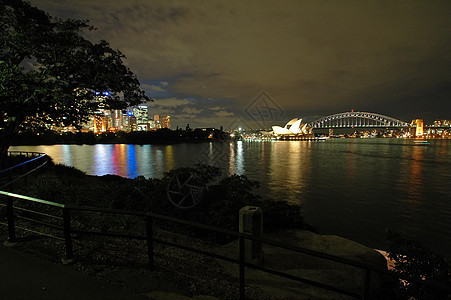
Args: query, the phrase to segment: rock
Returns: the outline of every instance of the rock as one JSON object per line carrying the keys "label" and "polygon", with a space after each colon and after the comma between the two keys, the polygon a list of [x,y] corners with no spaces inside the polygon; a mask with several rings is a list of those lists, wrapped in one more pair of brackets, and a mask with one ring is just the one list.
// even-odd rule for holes
{"label": "rock", "polygon": [[[365,270],[351,266],[273,246],[264,244],[262,248],[264,252],[262,266],[291,274],[313,281],[342,289],[357,294],[363,294],[365,279]],[[288,230],[280,233],[264,236],[266,238],[286,244],[292,245],[368,264],[379,270],[386,269],[386,260],[379,252],[355,242],[341,237],[330,235],[320,235],[309,231],[297,230]],[[350,299],[351,297],[326,290],[321,288],[251,269],[246,268],[246,286],[257,286],[264,294],[279,299]],[[238,240],[218,249],[217,253],[229,257],[238,258]],[[371,278],[371,292],[373,296],[377,296],[380,286],[380,278],[373,272]],[[230,275],[238,277],[238,266],[221,261],[221,263]]]}

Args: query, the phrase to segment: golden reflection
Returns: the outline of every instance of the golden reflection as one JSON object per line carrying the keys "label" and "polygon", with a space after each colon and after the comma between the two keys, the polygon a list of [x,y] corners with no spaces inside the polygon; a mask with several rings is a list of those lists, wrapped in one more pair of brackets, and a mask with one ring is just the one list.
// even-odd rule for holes
{"label": "golden reflection", "polygon": [[174,150],[172,145],[167,145],[165,151],[165,167],[167,171],[172,170],[174,167]]}
{"label": "golden reflection", "polygon": [[[309,145],[310,142],[302,141],[286,141],[282,142],[276,142],[272,143],[273,148],[273,152],[271,156],[270,167],[270,173],[272,181],[271,185],[277,188],[286,188],[290,186],[296,186],[296,190],[302,192],[307,186],[311,168],[311,161]],[[288,201],[290,202],[299,203],[299,195],[294,193],[288,195]],[[287,166],[284,168],[280,166]]]}
{"label": "golden reflection", "polygon": [[164,152],[161,148],[163,147],[161,146],[157,146],[156,150],[154,151],[153,160],[151,163],[153,168],[156,170],[165,170],[165,163]]}
{"label": "golden reflection", "polygon": [[[73,160],[71,148],[71,145],[65,144],[66,145],[61,145],[61,149],[62,155],[60,155],[62,159],[63,164],[70,166],[74,165],[73,164]],[[47,152],[43,151],[45,152],[43,153],[49,153]]]}
{"label": "golden reflection", "polygon": [[412,154],[410,162],[409,171],[410,169],[409,175],[409,179],[407,192],[409,196],[409,199],[417,199],[418,194],[421,193],[422,174],[423,168],[423,159],[425,148],[423,147],[416,147],[414,146],[412,150]]}
{"label": "golden reflection", "polygon": [[115,144],[113,147],[112,159],[112,163],[114,167],[116,175],[118,173],[122,176],[128,176],[128,161],[126,145],[122,144]]}

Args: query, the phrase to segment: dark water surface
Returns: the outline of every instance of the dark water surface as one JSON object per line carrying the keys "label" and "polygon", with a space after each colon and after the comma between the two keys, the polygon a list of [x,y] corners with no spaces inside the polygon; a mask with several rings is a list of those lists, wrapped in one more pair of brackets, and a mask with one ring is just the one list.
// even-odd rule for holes
{"label": "dark water surface", "polygon": [[12,147],[11,150],[47,152],[56,162],[76,167],[92,175],[115,174],[132,178],[140,175],[159,178],[168,170],[201,162],[219,166],[225,174],[243,174],[262,183],[258,193],[265,197],[301,204],[306,221],[315,226],[322,234],[335,234],[355,240],[371,247],[385,248],[385,228],[398,231],[410,238],[422,240],[437,252],[451,256],[451,140],[433,140],[429,146],[414,146],[412,141],[397,139],[337,139],[318,142],[304,141],[244,142],[162,145],[65,145]]}

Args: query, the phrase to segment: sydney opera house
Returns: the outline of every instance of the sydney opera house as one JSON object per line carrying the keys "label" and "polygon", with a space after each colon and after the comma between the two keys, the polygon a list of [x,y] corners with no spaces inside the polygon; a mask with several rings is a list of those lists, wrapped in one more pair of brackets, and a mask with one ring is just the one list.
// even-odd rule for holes
{"label": "sydney opera house", "polygon": [[312,129],[306,123],[302,123],[302,119],[295,118],[295,119],[290,120],[284,127],[276,126],[272,126],[273,131],[272,134],[278,136],[302,136],[311,135],[313,134]]}

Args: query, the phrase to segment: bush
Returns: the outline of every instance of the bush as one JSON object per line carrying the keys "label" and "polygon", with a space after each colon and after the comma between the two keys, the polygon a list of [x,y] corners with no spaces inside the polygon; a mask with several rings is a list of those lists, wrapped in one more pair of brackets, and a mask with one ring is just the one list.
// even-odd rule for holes
{"label": "bush", "polygon": [[[181,168],[167,172],[162,179],[146,179],[142,175],[133,179],[129,179],[114,175],[106,175],[95,178],[86,178],[84,173],[74,168],[56,164],[53,169],[57,176],[49,179],[45,178],[36,180],[30,189],[35,197],[51,201],[116,209],[138,211],[146,211],[237,231],[239,226],[239,210],[245,206],[257,206],[262,208],[263,212],[264,228],[276,229],[285,228],[305,228],[310,229],[303,221],[300,206],[293,205],[280,201],[274,201],[270,199],[263,199],[254,193],[260,184],[242,175],[232,175],[217,181],[221,174],[219,169],[211,166],[197,165],[193,168]],[[168,185],[176,175],[189,173],[196,177],[196,185],[202,186],[204,192],[202,201],[190,209],[182,209],[175,206],[168,200]],[[182,233],[189,234],[188,230]]]}
{"label": "bush", "polygon": [[[387,230],[387,237],[389,258],[395,261],[395,271],[404,274],[406,274],[416,279],[443,286],[451,287],[451,283],[449,275],[449,268],[444,257],[433,252],[422,243],[418,241],[410,240],[404,238],[398,233]],[[399,281],[396,286],[396,291],[399,296],[404,299],[448,299],[447,293],[442,293],[434,289],[418,283],[411,282]]]}

